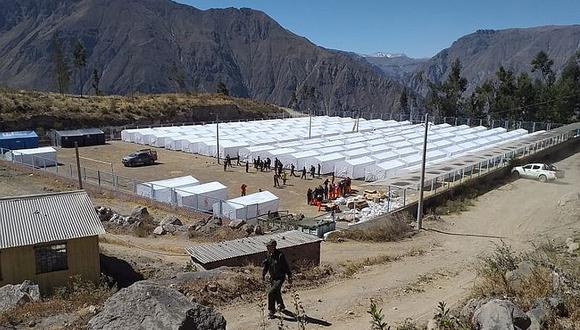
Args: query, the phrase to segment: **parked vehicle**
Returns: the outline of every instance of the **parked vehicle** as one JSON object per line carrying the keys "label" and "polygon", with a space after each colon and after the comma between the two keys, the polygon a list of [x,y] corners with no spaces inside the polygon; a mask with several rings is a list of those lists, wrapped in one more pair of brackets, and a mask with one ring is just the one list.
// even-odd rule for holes
{"label": "parked vehicle", "polygon": [[[511,172],[514,178],[526,178],[533,179],[537,180],[541,182],[546,182],[550,180],[554,180],[559,177],[563,177],[563,172],[558,170],[554,165],[550,165],[541,163],[526,164],[528,165],[514,167]],[[557,173],[560,172],[560,175]]]}
{"label": "parked vehicle", "polygon": [[157,152],[150,149],[142,149],[144,150],[139,150],[124,157],[123,156],[122,162],[124,166],[129,167],[144,165],[153,165],[157,160]]}

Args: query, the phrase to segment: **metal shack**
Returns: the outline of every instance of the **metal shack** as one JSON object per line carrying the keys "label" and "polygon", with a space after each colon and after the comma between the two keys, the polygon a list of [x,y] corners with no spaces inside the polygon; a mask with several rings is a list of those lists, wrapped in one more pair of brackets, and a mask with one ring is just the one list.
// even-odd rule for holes
{"label": "metal shack", "polygon": [[38,135],[33,131],[15,131],[13,132],[0,132],[0,148],[5,149],[15,150],[20,149],[38,148]]}
{"label": "metal shack", "polygon": [[321,238],[328,232],[335,230],[336,226],[336,222],[330,219],[323,219],[319,220],[313,219],[306,219],[298,223],[298,227],[300,231],[313,235],[315,235]]}
{"label": "metal shack", "polygon": [[87,146],[100,145],[105,145],[105,134],[102,130],[95,128],[86,128],[88,129],[66,130],[58,130],[54,131],[54,141],[56,145],[65,148],[73,148],[76,141],[79,147]]}
{"label": "metal shack", "polygon": [[283,252],[291,264],[308,264],[314,266],[320,265],[320,245],[321,239],[315,236],[295,230],[270,235],[256,236],[216,243],[201,244],[188,247],[185,250],[191,257],[194,262],[200,265],[207,270],[225,266],[234,267],[239,266],[252,265],[261,266],[262,262],[265,258],[267,252],[265,244],[271,239],[277,240],[277,248]]}
{"label": "metal shack", "polygon": [[95,211],[89,196],[83,191],[14,197],[0,199],[0,286],[20,283],[26,280],[31,280],[39,285],[41,292],[47,292],[54,288],[66,286],[73,276],[79,276],[84,280],[98,282],[100,277],[100,263],[98,235],[106,233]]}

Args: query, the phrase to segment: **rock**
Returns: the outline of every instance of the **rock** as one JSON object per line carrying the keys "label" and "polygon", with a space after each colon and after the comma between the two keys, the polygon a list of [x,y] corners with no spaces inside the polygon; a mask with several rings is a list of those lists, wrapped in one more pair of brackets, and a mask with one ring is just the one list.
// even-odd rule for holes
{"label": "rock", "polygon": [[153,217],[149,214],[147,208],[143,206],[136,206],[132,211],[130,215],[130,217],[143,222],[148,222],[153,221]]}
{"label": "rock", "polygon": [[534,268],[534,264],[528,261],[521,261],[517,266],[516,270],[506,272],[505,277],[508,284],[512,290],[517,291],[521,291],[522,287],[523,280],[531,274]]}
{"label": "rock", "polygon": [[165,229],[161,226],[158,226],[154,229],[153,234],[158,235],[162,235],[166,234],[166,233]]}
{"label": "rock", "polygon": [[253,233],[254,231],[254,226],[247,223],[240,227],[240,230],[244,231],[249,235]]}
{"label": "rock", "polygon": [[38,285],[34,284],[30,281],[24,281],[23,283],[14,285],[10,284],[4,286],[0,288],[0,313],[5,312],[17,306],[23,305],[29,302],[36,301],[40,299],[39,289]]}
{"label": "rock", "polygon": [[177,231],[178,226],[170,224],[166,224],[161,226],[165,231],[169,233],[173,233]]}
{"label": "rock", "polygon": [[215,283],[209,283],[206,287],[207,290],[211,292],[217,292],[218,290],[218,285]]}
{"label": "rock", "polygon": [[558,296],[554,296],[549,298],[548,297],[547,301],[550,307],[558,317],[566,317],[568,316],[568,312],[565,304],[564,299]]}
{"label": "rock", "polygon": [[165,217],[160,223],[161,226],[168,225],[181,226],[184,224],[175,216],[170,215],[170,216]]}
{"label": "rock", "polygon": [[471,320],[476,310],[491,300],[491,298],[485,298],[479,299],[471,298],[465,305],[460,312],[461,319],[462,318],[466,320]]}
{"label": "rock", "polygon": [[261,226],[260,225],[256,225],[254,228],[254,234],[257,235],[262,235],[264,234]]}
{"label": "rock", "polygon": [[229,223],[229,227],[233,229],[238,229],[242,227],[247,222],[244,220],[233,220]]}
{"label": "rock", "polygon": [[115,214],[112,210],[112,209],[106,207],[100,206],[99,206],[95,208],[95,209],[101,222],[105,222],[110,221],[110,220]]}
{"label": "rock", "polygon": [[345,314],[350,315],[354,315],[354,312],[351,310],[349,310],[345,312]]}
{"label": "rock", "polygon": [[102,311],[91,319],[88,324],[88,329],[200,329],[214,329],[219,330],[226,329],[226,322],[223,316],[212,308],[191,302],[183,295],[176,290],[145,281],[141,281],[121,290],[108,299],[105,303]]}
{"label": "rock", "polygon": [[567,244],[568,249],[568,253],[572,254],[573,253],[580,248],[580,244],[578,243],[572,243],[568,245]]}
{"label": "rock", "polygon": [[530,318],[518,307],[511,302],[507,300],[493,299],[476,310],[472,318],[472,325],[479,330],[504,329],[526,329],[530,326],[531,322]]}
{"label": "rock", "polygon": [[538,330],[542,329],[542,326],[546,320],[546,318],[548,315],[548,309],[543,299],[539,299],[530,310],[526,313],[531,320],[531,324],[529,330]]}

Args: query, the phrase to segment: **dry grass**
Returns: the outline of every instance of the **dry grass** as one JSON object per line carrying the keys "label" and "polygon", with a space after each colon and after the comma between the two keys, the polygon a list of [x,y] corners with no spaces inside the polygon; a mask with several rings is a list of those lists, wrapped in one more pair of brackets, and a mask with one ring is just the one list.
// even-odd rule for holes
{"label": "dry grass", "polygon": [[368,228],[358,229],[349,229],[341,231],[329,237],[329,241],[336,242],[342,239],[350,239],[358,241],[387,242],[397,241],[408,237],[412,234],[413,230],[409,224],[410,223],[410,219],[408,215],[402,215],[398,214],[396,215],[388,216],[378,224]]}
{"label": "dry grass", "polygon": [[374,257],[369,257],[364,259],[360,261],[355,261],[347,260],[339,265],[343,268],[343,274],[348,277],[350,277],[359,272],[363,268],[375,265],[384,264],[391,262],[397,261],[405,257],[417,256],[424,255],[425,251],[421,249],[417,249],[413,248],[408,252],[404,254],[398,255],[382,255]]}
{"label": "dry grass", "polygon": [[[126,96],[88,96],[82,97],[52,93],[32,91],[20,91],[0,88],[0,129],[47,128],[63,128],[89,126],[104,126],[134,124],[147,124],[169,122],[186,122],[215,120],[215,114],[219,113],[221,119],[263,118],[273,114],[282,112],[277,107],[266,103],[216,94],[201,93],[197,94],[161,94]],[[212,115],[211,110],[216,110]]]}
{"label": "dry grass", "polygon": [[[263,297],[268,285],[266,282],[261,279],[261,268],[253,266],[247,266],[234,269],[228,271],[216,278],[189,282],[180,286],[179,290],[195,301],[204,305],[217,306],[227,304],[239,299],[246,301],[258,301]],[[301,269],[297,268],[294,271],[293,283],[292,288],[303,288],[317,286],[329,280],[335,271],[328,264],[319,266]]]}
{"label": "dry grass", "polygon": [[[490,297],[507,297],[524,310],[528,310],[533,307],[537,300],[553,296],[559,296],[563,298],[569,314],[566,321],[570,322],[576,328],[580,328],[580,266],[579,257],[566,254],[563,248],[549,243],[540,246],[530,253],[516,253],[508,246],[504,244],[498,245],[491,255],[483,257],[477,268],[478,274],[477,280],[472,293],[475,298]],[[506,277],[506,272],[516,269],[519,262],[526,261],[531,263],[533,267],[529,275],[522,279],[521,283],[518,287],[510,286]],[[545,327],[549,329],[556,329],[560,326],[555,322],[555,316],[551,315]],[[557,273],[564,283],[563,287],[557,287],[553,285],[554,273]]]}
{"label": "dry grass", "polygon": [[113,294],[112,290],[103,285],[96,285],[91,282],[84,282],[79,277],[71,278],[71,284],[69,287],[56,289],[51,295],[44,297],[40,300],[35,302],[31,302],[14,308],[4,313],[0,314],[0,325],[9,325],[13,326],[59,314],[76,312],[84,308],[92,305],[96,307],[100,306]]}

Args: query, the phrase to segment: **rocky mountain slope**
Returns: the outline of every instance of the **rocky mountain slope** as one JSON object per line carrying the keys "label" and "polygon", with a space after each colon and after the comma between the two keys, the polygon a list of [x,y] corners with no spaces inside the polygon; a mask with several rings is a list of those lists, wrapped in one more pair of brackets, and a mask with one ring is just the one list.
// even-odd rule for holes
{"label": "rocky mountain slope", "polygon": [[[57,86],[53,56],[55,35],[62,41],[72,74],[70,92],[79,94],[81,84],[86,92],[91,89],[91,74],[95,68],[100,79],[100,89],[109,94],[155,93],[199,91],[215,91],[221,81],[233,96],[247,97],[304,110],[311,108],[330,112],[344,110],[387,111],[395,108],[402,85],[383,75],[376,68],[342,53],[324,49],[286,30],[265,14],[251,9],[236,9],[202,10],[165,0],[0,0],[0,85],[49,91],[57,91]],[[85,45],[88,63],[80,77],[72,65],[73,46],[77,39]]]}
{"label": "rocky mountain slope", "polygon": [[[461,60],[462,66],[462,76],[468,80],[468,91],[484,81],[494,76],[500,65],[517,73],[531,71],[531,62],[534,56],[540,51],[545,51],[554,62],[554,69],[558,72],[562,69],[566,62],[580,47],[580,25],[571,25],[569,26],[547,26],[528,28],[497,30],[481,30],[463,37],[454,42],[450,47],[440,52],[428,61],[417,68],[415,74],[407,83],[415,90],[424,95],[427,93],[427,80],[434,81],[440,81],[446,78],[451,68],[451,63],[457,58]],[[418,78],[419,73],[423,74],[423,79]]]}
{"label": "rocky mountain slope", "polygon": [[416,72],[418,68],[421,64],[426,63],[429,59],[415,58],[411,58],[403,54],[398,54],[394,55],[390,54],[378,53],[376,54],[364,56],[365,60],[381,69],[387,76],[395,78],[402,81],[410,80],[414,72]]}

